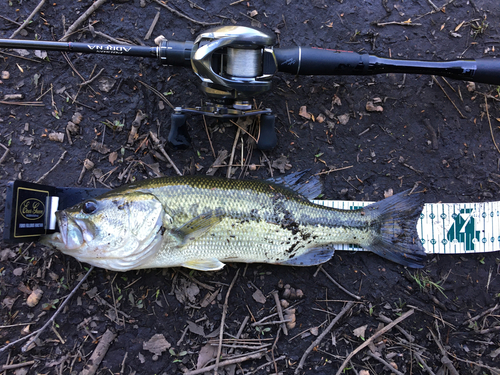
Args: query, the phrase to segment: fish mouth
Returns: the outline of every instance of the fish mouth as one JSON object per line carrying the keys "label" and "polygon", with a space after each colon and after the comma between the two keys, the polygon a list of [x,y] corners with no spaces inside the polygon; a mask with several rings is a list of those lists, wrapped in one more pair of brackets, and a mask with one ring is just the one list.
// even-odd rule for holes
{"label": "fish mouth", "polygon": [[88,225],[82,220],[70,217],[65,211],[56,211],[56,217],[58,222],[60,235],[61,239],[65,246],[65,250],[77,250],[82,247],[85,243],[91,241],[93,238],[93,236]]}

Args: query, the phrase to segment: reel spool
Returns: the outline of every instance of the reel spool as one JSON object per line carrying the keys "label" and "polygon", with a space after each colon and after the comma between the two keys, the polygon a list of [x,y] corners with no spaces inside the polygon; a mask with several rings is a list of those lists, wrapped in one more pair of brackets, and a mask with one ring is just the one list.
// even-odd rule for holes
{"label": "reel spool", "polygon": [[276,145],[277,139],[274,128],[275,118],[270,108],[259,110],[252,110],[251,98],[271,89],[272,77],[277,71],[277,62],[272,46],[275,42],[274,37],[255,29],[241,26],[223,26],[208,31],[199,35],[194,42],[191,51],[191,65],[195,73],[200,79],[199,87],[206,97],[205,103],[201,107],[188,108],[176,107],[172,116],[171,129],[168,138],[170,145],[177,148],[182,148],[190,146],[190,140],[185,124],[186,118],[185,113],[193,113],[222,118],[234,118],[253,115],[261,115],[261,125],[260,134],[257,145],[261,149],[271,149]]}

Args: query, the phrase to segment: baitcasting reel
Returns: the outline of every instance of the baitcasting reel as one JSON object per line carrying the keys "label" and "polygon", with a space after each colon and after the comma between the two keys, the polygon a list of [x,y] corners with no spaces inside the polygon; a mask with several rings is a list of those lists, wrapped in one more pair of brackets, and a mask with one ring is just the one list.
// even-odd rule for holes
{"label": "baitcasting reel", "polygon": [[0,39],[0,47],[9,48],[42,49],[48,50],[158,58],[163,65],[191,67],[200,79],[200,88],[207,98],[202,106],[192,108],[176,107],[171,117],[171,126],[168,141],[172,147],[183,148],[190,146],[190,138],[186,128],[186,112],[222,118],[234,118],[252,115],[261,115],[261,120],[257,146],[264,150],[271,149],[276,145],[277,139],[274,127],[275,117],[269,108],[261,110],[252,109],[251,101],[253,97],[270,89],[273,75],[279,71],[296,75],[372,75],[384,73],[399,73],[439,75],[456,79],[500,85],[500,59],[486,58],[475,60],[456,60],[440,62],[383,58],[367,54],[318,48],[304,47],[273,48],[275,41],[274,37],[261,31],[249,27],[237,26],[222,26],[208,31],[198,36],[194,42],[162,41],[158,47],[149,47],[126,45],[62,42],[30,41],[7,39]]}
{"label": "baitcasting reel", "polygon": [[[274,37],[255,29],[239,26],[227,26],[210,30],[198,36],[190,48],[189,61],[195,73],[201,80],[199,88],[206,96],[203,106],[191,108],[176,107],[171,117],[171,127],[168,140],[171,145],[177,147],[186,147],[191,143],[186,128],[186,113],[192,113],[223,118],[235,118],[244,116],[261,115],[260,122],[260,130],[257,143],[258,148],[266,150],[273,148],[276,144],[277,140],[274,127],[275,117],[269,108],[261,110],[252,109],[251,98],[271,89],[272,76],[277,72],[277,64],[273,48],[275,41]],[[184,43],[163,41],[159,48],[159,59],[165,65],[172,65],[173,55],[178,48],[184,49],[184,56],[187,57],[188,42]]]}

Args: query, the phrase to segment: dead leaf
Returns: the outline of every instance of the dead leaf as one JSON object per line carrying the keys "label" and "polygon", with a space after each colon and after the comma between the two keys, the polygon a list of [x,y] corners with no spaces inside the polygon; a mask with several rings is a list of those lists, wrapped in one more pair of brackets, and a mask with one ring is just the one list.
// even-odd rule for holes
{"label": "dead leaf", "polygon": [[113,165],[115,164],[113,163],[117,160],[118,156],[118,154],[115,150],[115,152],[110,153],[108,158],[110,163]]}
{"label": "dead leaf", "polygon": [[205,335],[203,327],[198,325],[195,323],[191,321],[187,320],[189,330],[193,333],[201,336],[205,337]]}
{"label": "dead leaf", "polygon": [[307,107],[305,106],[301,106],[299,111],[299,115],[304,118],[308,119],[308,120],[312,119],[312,115],[311,114],[307,112]]}
{"label": "dead leaf", "polygon": [[207,344],[203,347],[202,347],[199,353],[197,364],[197,369],[200,369],[204,367],[207,363],[216,358],[217,352],[217,347],[210,344]]}
{"label": "dead leaf", "polygon": [[11,249],[7,248],[1,251],[0,252],[0,261],[5,261],[10,258],[14,258],[16,255]]}
{"label": "dead leaf", "polygon": [[102,154],[106,154],[110,152],[110,148],[94,139],[91,143],[91,149],[98,152]]}
{"label": "dead leaf", "polygon": [[313,327],[310,329],[310,333],[315,336],[318,336],[319,332],[319,331],[318,327]]}
{"label": "dead leaf", "polygon": [[341,106],[342,103],[341,102],[340,98],[336,95],[335,94],[332,98],[332,108],[333,106],[334,105]]}
{"label": "dead leaf", "polygon": [[260,289],[256,289],[256,290],[252,295],[253,299],[257,302],[263,304],[265,304],[266,300],[266,298]]}
{"label": "dead leaf", "polygon": [[147,350],[152,353],[159,356],[165,351],[171,347],[171,345],[165,338],[163,334],[156,334],[152,336],[152,338],[148,341],[143,343],[143,350]]}
{"label": "dead leaf", "polygon": [[348,114],[338,115],[338,120],[341,125],[346,125],[348,122],[350,118],[350,115]]}
{"label": "dead leaf", "polygon": [[43,295],[43,291],[41,289],[37,288],[29,295],[26,302],[29,307],[33,307],[37,305]]}
{"label": "dead leaf", "polygon": [[185,279],[181,279],[175,289],[175,294],[176,298],[180,303],[184,303],[188,300],[191,304],[196,302],[196,297],[200,292],[199,288],[196,284],[189,281]]}
{"label": "dead leaf", "polygon": [[292,165],[290,164],[288,159],[283,155],[281,155],[278,159],[274,160],[272,164],[272,168],[277,169],[282,173],[285,173],[287,169],[288,170],[291,169]]}
{"label": "dead leaf", "polygon": [[389,190],[384,191],[384,198],[387,198],[393,196],[393,189],[391,188],[387,189]]}
{"label": "dead leaf", "polygon": [[18,297],[5,297],[2,301],[2,305],[3,307],[9,309],[7,310],[11,310],[14,304]]}
{"label": "dead leaf", "polygon": [[316,121],[319,123],[323,123],[325,120],[325,116],[323,114],[319,114],[316,118]]}
{"label": "dead leaf", "polygon": [[368,101],[366,104],[366,110],[369,112],[381,112],[383,111],[383,107],[376,105],[371,101]]}
{"label": "dead leaf", "polygon": [[361,326],[353,330],[353,334],[357,337],[365,337],[365,333],[366,331],[367,325],[363,325],[365,326]]}
{"label": "dead leaf", "polygon": [[17,269],[16,267],[13,271],[13,274],[16,276],[21,276],[23,272],[23,268],[19,267]]}
{"label": "dead leaf", "polygon": [[107,92],[111,91],[111,90],[115,84],[116,80],[112,78],[107,77],[103,77],[98,80],[99,85],[99,89],[105,92]]}
{"label": "dead leaf", "polygon": [[35,50],[34,52],[35,56],[41,59],[45,59],[47,56],[47,52],[42,50]]}

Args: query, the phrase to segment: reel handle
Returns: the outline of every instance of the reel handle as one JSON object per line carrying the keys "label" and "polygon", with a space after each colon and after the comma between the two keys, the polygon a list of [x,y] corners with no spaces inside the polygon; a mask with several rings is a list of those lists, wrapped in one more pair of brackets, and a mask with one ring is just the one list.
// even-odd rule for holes
{"label": "reel handle", "polygon": [[401,60],[389,58],[383,58],[367,54],[361,54],[353,52],[314,48],[293,47],[287,48],[274,49],[278,67],[278,71],[298,75],[372,75],[386,73],[398,73],[440,75],[455,79],[472,81],[490,84],[500,85],[500,59],[486,58],[475,60],[457,60],[437,62],[431,61],[407,60]]}

